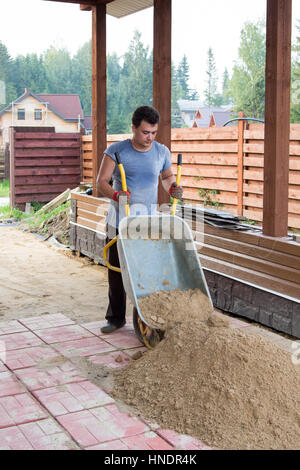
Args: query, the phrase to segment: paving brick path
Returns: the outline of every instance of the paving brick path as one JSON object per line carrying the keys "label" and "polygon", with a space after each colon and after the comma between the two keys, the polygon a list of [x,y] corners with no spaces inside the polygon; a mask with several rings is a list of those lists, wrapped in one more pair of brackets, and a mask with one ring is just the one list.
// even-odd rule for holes
{"label": "paving brick path", "polygon": [[[0,449],[25,450],[29,449],[46,450],[84,449],[89,450],[167,450],[177,449],[188,450],[207,450],[211,448],[191,437],[178,434],[172,430],[162,429],[158,426],[120,411],[112,397],[105,390],[88,380],[76,366],[71,357],[81,356],[92,363],[114,368],[126,365],[132,354],[138,350],[144,349],[137,339],[131,323],[111,335],[99,335],[101,322],[96,322],[78,325],[62,314],[51,314],[38,317],[25,318],[17,321],[0,322]],[[256,328],[249,324],[232,318],[230,326],[238,328]],[[290,345],[281,336],[274,334],[274,342],[287,349]],[[120,354],[123,359],[120,363],[115,360]],[[272,333],[266,332],[269,339]]]}

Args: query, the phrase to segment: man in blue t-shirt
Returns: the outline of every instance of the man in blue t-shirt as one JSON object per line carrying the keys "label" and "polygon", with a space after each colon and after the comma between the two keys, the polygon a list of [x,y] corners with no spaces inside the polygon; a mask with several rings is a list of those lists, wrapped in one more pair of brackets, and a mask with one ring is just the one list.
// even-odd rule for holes
{"label": "man in blue t-shirt", "polygon": [[[125,215],[125,203],[130,203],[130,215],[154,213],[157,202],[157,198],[159,177],[161,177],[162,185],[172,198],[182,199],[182,187],[177,186],[171,167],[171,155],[168,148],[154,140],[158,131],[159,115],[157,110],[149,106],[143,106],[136,109],[132,117],[132,138],[111,145],[105,150],[97,181],[98,188],[104,196],[111,200],[106,220],[107,226],[107,242],[116,235],[119,222]],[[110,269],[108,273],[109,291],[109,303],[106,315],[107,323],[101,329],[101,333],[110,333],[125,325],[126,303],[126,296],[122,280],[121,274]],[[116,163],[115,152],[118,152],[125,171],[128,191],[123,193],[119,169]],[[109,261],[112,266],[120,267],[116,243],[109,249]],[[109,184],[112,179],[113,185]]]}

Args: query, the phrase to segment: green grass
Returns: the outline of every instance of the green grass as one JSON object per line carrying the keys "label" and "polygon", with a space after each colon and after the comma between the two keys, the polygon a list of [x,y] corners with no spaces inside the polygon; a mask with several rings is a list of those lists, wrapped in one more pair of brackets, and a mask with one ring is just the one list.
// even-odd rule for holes
{"label": "green grass", "polygon": [[20,221],[28,217],[28,215],[16,208],[11,209],[9,204],[6,206],[0,206],[0,217],[4,219],[12,218],[17,220]]}
{"label": "green grass", "polygon": [[65,203],[62,204],[53,210],[48,212],[48,211],[41,209],[39,209],[37,213],[33,215],[30,215],[30,217],[26,222],[30,227],[32,230],[36,230],[41,229],[43,233],[47,233],[48,229],[48,225],[47,227],[48,222],[56,216],[63,212],[72,205],[70,200]]}
{"label": "green grass", "polygon": [[0,183],[0,197],[9,197],[9,188],[10,186],[9,181],[8,179],[1,182]]}

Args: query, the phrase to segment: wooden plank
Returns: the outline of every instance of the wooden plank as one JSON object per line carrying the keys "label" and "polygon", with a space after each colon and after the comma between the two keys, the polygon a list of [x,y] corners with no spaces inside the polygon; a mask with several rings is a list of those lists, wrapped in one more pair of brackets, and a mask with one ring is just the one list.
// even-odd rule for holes
{"label": "wooden plank", "polygon": [[[81,201],[77,201],[77,207],[81,209],[85,210],[89,212],[93,212],[102,215],[106,215],[107,213],[107,207],[106,209],[105,205],[95,205],[91,204]],[[108,204],[107,205],[108,207]]]}
{"label": "wooden plank", "polygon": [[299,284],[300,288],[300,271],[293,268],[284,266],[264,260],[261,260],[244,254],[236,253],[212,246],[203,245],[200,243],[196,243],[196,245],[200,254],[207,256],[213,259],[221,260],[240,267],[244,267],[253,271],[263,273],[281,279]]}
{"label": "wooden plank", "polygon": [[32,159],[28,158],[26,159],[22,159],[20,158],[16,159],[15,163],[16,167],[26,167],[35,166],[33,167],[42,166],[76,166],[78,169],[80,162],[80,158],[78,157],[76,158],[54,158]]}
{"label": "wooden plank", "polygon": [[288,227],[288,182],[289,160],[290,116],[290,91],[291,69],[291,41],[292,19],[292,0],[267,0],[266,78],[265,105],[265,157],[264,190],[263,229],[264,234],[272,236],[286,236]]}
{"label": "wooden plank", "polygon": [[54,140],[73,140],[80,141],[82,136],[78,133],[67,133],[69,132],[63,133],[43,132],[43,130],[42,130],[38,132],[17,132],[16,135],[16,140],[33,140],[37,139]]}
{"label": "wooden plank", "polygon": [[80,208],[77,208],[77,213],[78,217],[81,217],[90,220],[98,222],[102,222],[105,221],[105,215],[101,214],[97,214],[93,212],[87,211]]}
{"label": "wooden plank", "polygon": [[31,185],[54,184],[58,184],[63,183],[61,184],[71,185],[72,189],[77,186],[80,182],[80,175],[54,175],[52,176],[46,175],[42,176],[15,176],[15,185]]}
{"label": "wooden plank", "polygon": [[203,255],[204,256],[199,256],[202,266],[207,269],[215,271],[226,276],[226,275],[251,284],[255,285],[259,288],[264,288],[276,292],[276,293],[286,295],[300,300],[300,287],[298,284],[291,282],[282,280],[275,277],[260,273],[256,273],[248,269],[232,265],[229,263],[222,261],[215,260]]}
{"label": "wooden plank", "polygon": [[80,148],[80,142],[74,141],[69,141],[65,140],[61,141],[55,141],[37,140],[33,140],[27,141],[29,142],[22,140],[15,142],[15,148],[31,148],[29,149],[44,148],[50,149],[57,148]]}
{"label": "wooden plank", "polygon": [[299,258],[295,255],[291,255],[256,245],[245,243],[232,239],[219,237],[205,233],[197,232],[193,231],[196,237],[196,241],[206,244],[204,246],[215,247],[225,250],[233,254],[238,253],[254,258],[258,258],[262,260],[298,270],[300,274]]}
{"label": "wooden plank", "polygon": [[59,194],[65,191],[66,186],[65,184],[62,184],[58,185],[35,185],[37,186],[30,185],[26,186],[20,185],[21,186],[16,186],[15,190],[15,194],[18,195],[22,194],[45,193],[59,193]]}
{"label": "wooden plank", "polygon": [[100,222],[93,221],[85,218],[79,217],[77,217],[77,223],[84,226],[85,227],[94,229],[95,231],[102,232],[104,231],[105,233],[105,224],[101,224]]}
{"label": "wooden plank", "polygon": [[200,128],[202,129],[192,128],[172,129],[171,133],[172,141],[183,140],[198,140],[232,140],[236,141],[238,137],[238,132],[237,128],[231,127],[223,128]]}
{"label": "wooden plank", "polygon": [[228,153],[238,153],[238,143],[229,143],[225,147],[223,143],[206,143],[200,144],[198,141],[197,143],[191,142],[174,142],[174,140],[171,144],[171,152],[197,152],[198,154],[202,152],[209,153],[221,153],[219,154]]}
{"label": "wooden plank", "polygon": [[55,193],[50,193],[42,194],[38,193],[40,194],[32,194],[25,196],[16,196],[15,200],[15,204],[19,204],[29,202],[48,202],[52,200],[54,196]]}
{"label": "wooden plank", "polygon": [[101,198],[97,198],[93,196],[89,196],[87,195],[74,192],[71,192],[71,197],[72,199],[76,199],[78,201],[86,202],[86,203],[94,205],[101,205],[105,204],[108,205],[109,203],[109,199]]}
{"label": "wooden plank", "polygon": [[32,176],[37,175],[35,176],[50,175],[80,175],[80,170],[79,166],[77,167],[69,167],[65,168],[55,167],[50,167],[44,168],[46,167],[38,168],[24,168],[16,169],[15,172],[15,176]]}
{"label": "wooden plank", "polygon": [[49,149],[51,148],[34,149],[30,149],[18,148],[15,152],[15,157],[18,158],[30,157],[31,158],[54,157],[78,157],[79,155],[79,151],[76,147],[76,149],[68,149],[64,148],[64,149],[57,148]]}
{"label": "wooden plank", "polygon": [[[197,165],[201,164],[206,165],[237,166],[237,155],[221,155],[199,154],[187,154],[183,152],[182,155],[183,165],[192,164]],[[175,164],[177,163],[177,154],[172,154],[172,163]]]}

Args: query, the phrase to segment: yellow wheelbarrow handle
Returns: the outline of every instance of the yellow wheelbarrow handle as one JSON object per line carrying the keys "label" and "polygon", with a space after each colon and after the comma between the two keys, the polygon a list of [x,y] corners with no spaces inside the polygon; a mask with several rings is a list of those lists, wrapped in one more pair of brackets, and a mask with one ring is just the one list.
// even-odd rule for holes
{"label": "yellow wheelbarrow handle", "polygon": [[[110,247],[117,242],[118,238],[118,235],[112,239],[103,249],[103,259],[107,267],[112,270],[121,273],[121,269],[119,267],[115,267],[111,265],[107,259],[107,252]],[[127,185],[125,171],[120,159],[119,155],[116,151],[115,155],[121,176],[122,189],[125,193],[127,190]],[[126,204],[125,208],[126,212],[126,216],[130,216],[130,209],[129,204]]]}
{"label": "yellow wheelbarrow handle", "polygon": [[[176,183],[179,187],[180,185],[181,176],[182,158],[182,154],[178,154],[177,159],[177,170]],[[178,199],[176,199],[174,198],[173,200],[171,212],[171,215],[175,215],[177,203],[178,203]]]}

